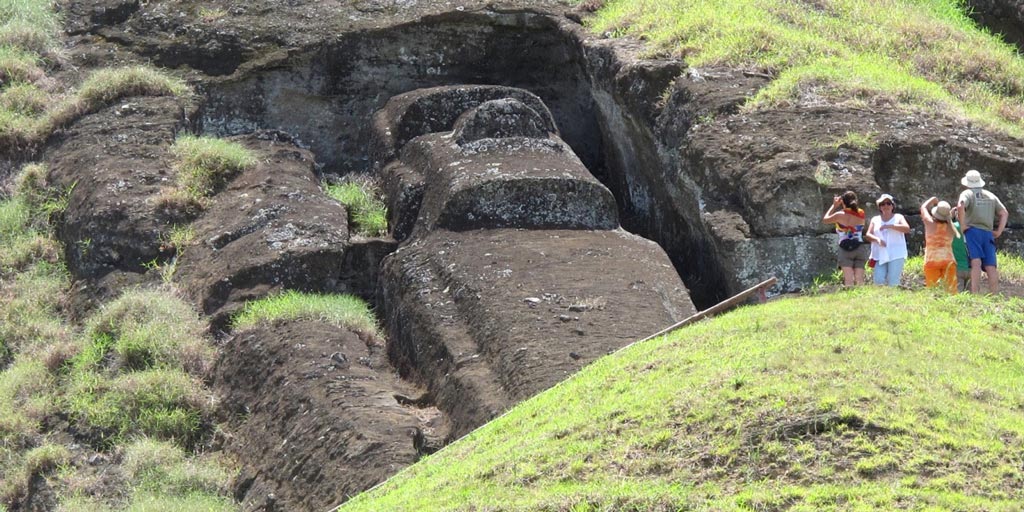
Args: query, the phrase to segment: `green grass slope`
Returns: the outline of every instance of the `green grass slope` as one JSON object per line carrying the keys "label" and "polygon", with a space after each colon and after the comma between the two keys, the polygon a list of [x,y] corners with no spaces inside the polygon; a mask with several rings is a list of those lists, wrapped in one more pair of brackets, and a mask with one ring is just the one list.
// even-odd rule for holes
{"label": "green grass slope", "polygon": [[956,0],[606,0],[589,24],[594,30],[618,36],[634,36],[648,41],[652,51],[681,56],[691,67],[726,66],[755,70],[773,76],[773,82],[748,103],[750,108],[788,107],[797,104],[838,104],[884,108],[900,107],[968,120],[1019,136],[1024,132],[1024,63],[1013,47],[979,27],[965,14],[964,3]]}
{"label": "green grass slope", "polygon": [[1024,303],[1017,299],[938,295],[929,290],[911,291],[869,287],[833,294],[801,297],[743,308],[605,357],[565,382],[521,404],[512,411],[346,504],[341,510],[797,510],[1020,510],[1024,501]]}

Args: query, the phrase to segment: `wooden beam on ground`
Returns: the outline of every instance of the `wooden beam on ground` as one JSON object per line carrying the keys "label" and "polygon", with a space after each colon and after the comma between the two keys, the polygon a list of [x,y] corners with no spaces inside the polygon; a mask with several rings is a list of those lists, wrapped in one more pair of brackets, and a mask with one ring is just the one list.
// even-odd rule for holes
{"label": "wooden beam on ground", "polygon": [[661,336],[701,319],[718,314],[731,308],[739,304],[757,292],[763,303],[765,296],[764,291],[768,288],[776,284],[777,280],[774,276],[725,300],[709,308],[699,312],[640,341],[643,342]]}

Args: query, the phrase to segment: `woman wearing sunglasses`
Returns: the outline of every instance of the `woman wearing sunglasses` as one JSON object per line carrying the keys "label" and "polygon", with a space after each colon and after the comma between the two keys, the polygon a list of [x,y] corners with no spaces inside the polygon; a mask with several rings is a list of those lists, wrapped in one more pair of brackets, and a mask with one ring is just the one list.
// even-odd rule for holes
{"label": "woman wearing sunglasses", "polygon": [[873,281],[877,285],[897,286],[900,282],[904,264],[908,254],[905,236],[910,230],[910,226],[902,214],[896,213],[893,197],[888,194],[883,194],[875,201],[881,213],[871,219],[865,238],[871,242],[871,258],[869,265],[873,262]]}

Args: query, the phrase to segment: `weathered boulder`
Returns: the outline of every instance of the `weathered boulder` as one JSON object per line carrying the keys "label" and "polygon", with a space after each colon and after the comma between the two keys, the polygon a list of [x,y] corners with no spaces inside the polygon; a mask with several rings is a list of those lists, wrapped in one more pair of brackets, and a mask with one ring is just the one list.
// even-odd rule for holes
{"label": "weathered boulder", "polygon": [[423,391],[398,379],[388,363],[383,341],[365,333],[358,333],[311,320],[274,323],[234,333],[225,346],[224,354],[214,371],[214,384],[228,408],[231,434],[224,447],[243,464],[235,485],[235,496],[245,510],[326,510],[415,462],[422,452],[424,438],[444,437],[447,428],[443,416],[435,409],[414,403]]}
{"label": "weathered boulder", "polygon": [[370,296],[375,285],[375,274],[366,270],[374,267],[382,256],[394,249],[387,240],[350,242],[346,209],[321,191],[311,154],[275,133],[260,133],[235,139],[257,154],[259,163],[230,182],[225,190],[215,196],[210,205],[192,225],[195,242],[184,248],[178,260],[175,278],[204,313],[212,317],[215,325],[222,325],[229,315],[247,302],[286,289],[320,292],[347,292]]}
{"label": "weathered boulder", "polygon": [[452,131],[460,116],[468,114],[484,102],[502,99],[517,101],[540,117],[541,130],[554,133],[557,129],[549,110],[540,98],[526,90],[510,87],[486,85],[464,85],[435,87],[410,91],[390,98],[384,106],[373,115],[369,154],[375,167],[380,169],[379,173],[388,203],[389,219],[392,234],[397,241],[406,238],[412,230],[422,202],[424,175],[395,159],[406,144],[416,137],[432,133]]}
{"label": "weathered boulder", "polygon": [[695,312],[687,292],[664,252],[654,243],[621,230],[561,230],[490,229],[458,232],[439,230],[411,239],[385,260],[381,284],[386,326],[390,334],[389,353],[403,375],[428,388],[438,407],[449,413],[456,436],[466,433],[512,405],[559,382],[593,360],[670,325]]}
{"label": "weathered boulder", "polygon": [[451,134],[432,134],[415,139],[402,151],[402,162],[412,169],[419,169],[427,183],[416,229],[431,230],[437,228],[456,230],[509,227],[535,228],[610,229],[618,226],[615,199],[608,190],[590,174],[568,146],[554,137],[541,139],[521,137],[476,140],[461,145],[453,143]]}
{"label": "weathered boulder", "polygon": [[[397,157],[397,152],[415,137],[431,133],[452,131],[459,117],[467,114],[485,102],[500,100],[510,109],[512,100],[523,106],[519,108],[535,126],[533,132],[540,136],[547,133],[558,133],[550,111],[541,99],[531,92],[519,88],[488,85],[457,85],[419,89],[394,96],[378,111],[373,115],[370,157],[378,166]],[[518,117],[502,115],[504,119],[514,120]],[[529,114],[522,107],[534,113]],[[525,136],[533,136],[525,133],[519,133]]]}
{"label": "weathered boulder", "polygon": [[83,277],[97,277],[115,270],[142,272],[144,263],[164,255],[161,250],[161,236],[173,219],[161,213],[153,201],[165,188],[175,184],[168,151],[178,131],[184,128],[187,112],[176,99],[164,97],[128,98],[75,121],[49,147],[44,156],[49,165],[48,181],[57,188],[71,193],[59,235],[65,247],[68,265],[74,274]]}

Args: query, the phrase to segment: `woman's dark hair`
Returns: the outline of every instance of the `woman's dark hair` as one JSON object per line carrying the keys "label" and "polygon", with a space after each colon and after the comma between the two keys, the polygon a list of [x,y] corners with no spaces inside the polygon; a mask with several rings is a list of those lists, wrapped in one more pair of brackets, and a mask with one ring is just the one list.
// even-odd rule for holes
{"label": "woman's dark hair", "polygon": [[844,204],[844,207],[850,209],[854,210],[858,210],[858,202],[856,193],[852,191],[847,191],[841,196]]}

